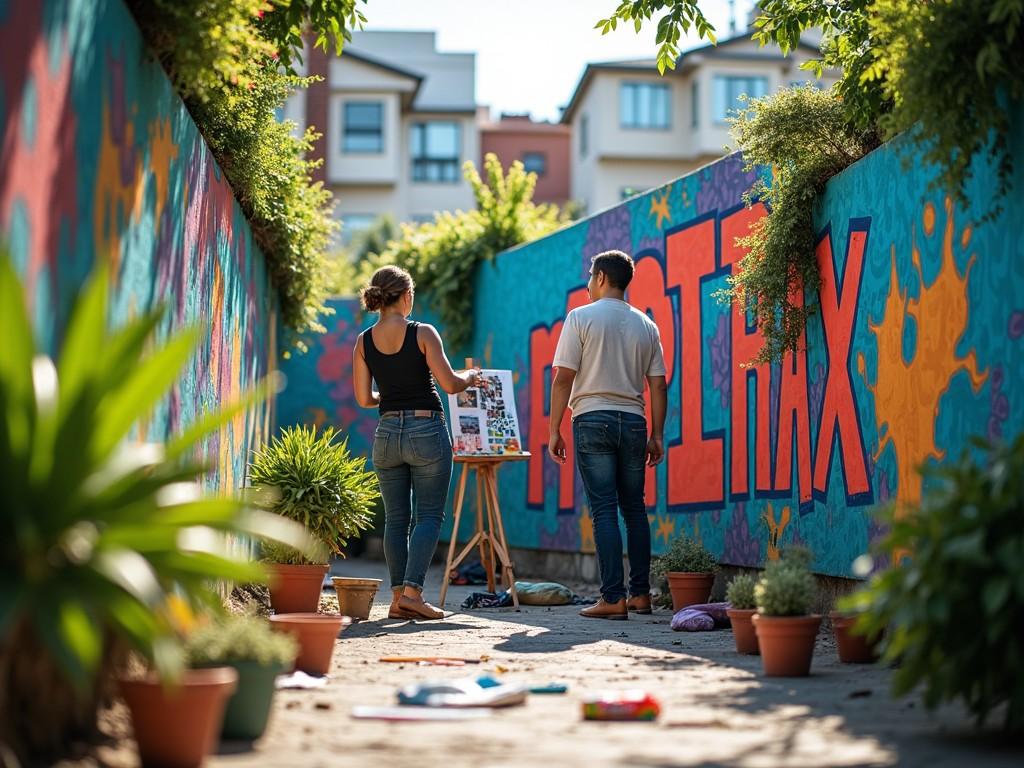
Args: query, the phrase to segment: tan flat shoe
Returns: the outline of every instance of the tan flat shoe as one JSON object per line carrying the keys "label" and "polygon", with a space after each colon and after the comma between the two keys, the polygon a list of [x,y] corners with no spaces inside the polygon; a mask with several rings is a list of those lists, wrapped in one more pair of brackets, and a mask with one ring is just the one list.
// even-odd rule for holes
{"label": "tan flat shoe", "polygon": [[422,600],[417,601],[402,594],[398,601],[398,610],[403,614],[402,618],[411,618],[429,620],[435,620],[444,618],[445,613],[441,610]]}

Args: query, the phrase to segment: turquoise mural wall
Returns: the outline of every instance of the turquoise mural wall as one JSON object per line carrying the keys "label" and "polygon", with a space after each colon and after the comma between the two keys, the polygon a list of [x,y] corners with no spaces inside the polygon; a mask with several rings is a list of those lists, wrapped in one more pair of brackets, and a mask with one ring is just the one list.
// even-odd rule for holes
{"label": "turquoise mural wall", "polygon": [[[906,505],[920,499],[924,487],[915,467],[959,455],[969,435],[1009,438],[1024,429],[1024,251],[1018,231],[1024,222],[1024,120],[1016,119],[1012,141],[1018,169],[1015,189],[995,222],[978,224],[992,208],[990,169],[979,167],[966,211],[928,188],[933,173],[920,163],[901,164],[910,149],[904,141],[882,147],[832,180],[815,215],[818,257],[824,280],[803,348],[776,366],[743,367],[759,348],[759,337],[742,316],[713,298],[744,253],[735,242],[766,209],[743,206],[742,196],[754,180],[734,155],[536,242],[504,253],[478,274],[474,338],[468,351],[491,367],[513,369],[524,443],[533,454],[531,461],[506,466],[499,474],[506,533],[512,546],[571,552],[593,551],[594,541],[583,488],[572,461],[560,468],[546,456],[551,360],[566,312],[587,301],[585,283],[591,255],[610,248],[624,249],[635,257],[638,269],[627,298],[651,316],[661,329],[669,378],[666,460],[646,477],[649,517],[656,552],[682,532],[697,537],[727,564],[759,566],[790,544],[803,543],[813,551],[818,573],[851,577],[851,564],[882,532],[869,512],[890,499]],[[322,348],[287,369],[301,405],[293,403],[287,419],[329,421],[351,431],[354,449],[368,451],[375,415],[355,408],[348,380],[355,334],[368,323],[350,302],[337,302],[339,315]]]}
{"label": "turquoise mural wall", "polygon": [[[75,292],[98,259],[110,260],[113,304],[110,321],[115,324],[164,301],[168,309],[161,335],[188,324],[203,323],[209,332],[177,386],[140,431],[140,438],[162,439],[246,389],[269,372],[275,358],[275,302],[262,255],[232,193],[190,117],[161,68],[146,55],[136,24],[120,0],[10,0],[0,3],[0,117],[3,145],[0,157],[0,227],[24,279],[38,338],[51,353],[57,351]],[[209,482],[227,489],[243,484],[248,448],[268,432],[271,414],[269,403],[243,416],[208,441],[206,451],[218,468]]]}

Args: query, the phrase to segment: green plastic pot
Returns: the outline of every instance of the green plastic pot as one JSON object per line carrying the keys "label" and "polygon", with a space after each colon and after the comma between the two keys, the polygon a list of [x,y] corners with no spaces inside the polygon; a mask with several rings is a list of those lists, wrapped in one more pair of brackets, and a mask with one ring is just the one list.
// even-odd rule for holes
{"label": "green plastic pot", "polygon": [[238,674],[237,688],[226,706],[221,734],[223,739],[246,740],[254,740],[260,738],[266,729],[276,687],[276,678],[287,671],[286,665],[280,664],[266,666],[254,661],[227,662],[222,665],[235,669]]}

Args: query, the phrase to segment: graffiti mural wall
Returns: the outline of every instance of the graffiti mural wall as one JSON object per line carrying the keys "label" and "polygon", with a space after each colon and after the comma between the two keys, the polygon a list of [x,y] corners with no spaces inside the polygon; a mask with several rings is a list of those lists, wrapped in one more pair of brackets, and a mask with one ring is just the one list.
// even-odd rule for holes
{"label": "graffiti mural wall", "polygon": [[284,374],[286,386],[279,396],[276,408],[277,421],[280,425],[307,424],[318,426],[330,425],[342,430],[352,454],[370,457],[377,411],[360,408],[355,400],[352,379],[352,354],[359,332],[374,321],[376,316],[363,313],[357,299],[334,299],[327,304],[335,314],[320,318],[328,332],[308,340],[310,350],[305,354],[297,354],[281,361],[280,370]]}
{"label": "graffiti mural wall", "polygon": [[[883,147],[832,180],[816,216],[817,254],[825,282],[818,295],[806,297],[820,307],[808,326],[805,346],[778,365],[747,367],[761,341],[745,319],[714,297],[745,252],[735,243],[765,211],[763,205],[743,206],[742,196],[754,180],[732,156],[534,243],[503,253],[477,276],[475,337],[469,348],[451,355],[455,361],[472,354],[490,367],[512,369],[523,438],[533,458],[501,469],[500,491],[507,535],[512,546],[569,552],[594,551],[593,534],[581,481],[571,460],[561,468],[546,456],[551,361],[565,314],[588,300],[585,285],[591,255],[610,248],[625,249],[636,258],[637,271],[627,299],[652,317],[662,331],[669,385],[665,462],[647,474],[649,517],[656,552],[682,533],[697,537],[726,563],[758,567],[788,545],[801,543],[813,550],[818,573],[851,577],[851,564],[882,532],[869,513],[882,502],[911,503],[921,498],[923,483],[915,467],[959,455],[970,435],[1008,438],[1024,429],[1024,248],[1017,231],[1024,219],[1024,120],[1017,119],[1013,141],[1018,171],[1015,190],[994,222],[978,223],[992,208],[990,171],[979,168],[967,211],[927,188],[932,176],[919,162],[903,167],[904,142]],[[329,421],[351,431],[353,448],[368,452],[375,414],[355,408],[349,378],[354,337],[368,322],[351,302],[338,302],[331,332],[310,359],[289,366],[296,403],[280,405],[282,420]],[[459,539],[471,534],[467,520]]]}
{"label": "graffiti mural wall", "polygon": [[[168,307],[161,335],[188,324],[203,323],[208,329],[197,355],[140,436],[160,440],[249,387],[268,373],[274,362],[274,300],[261,253],[224,177],[161,68],[146,56],[137,27],[120,0],[12,0],[0,3],[0,123],[4,135],[0,166],[0,227],[25,281],[37,334],[50,353],[57,352],[75,292],[98,259],[110,260],[114,325],[164,301]],[[271,414],[269,404],[238,418],[205,446],[218,470],[210,481],[226,489],[242,485],[248,448],[267,433]]]}

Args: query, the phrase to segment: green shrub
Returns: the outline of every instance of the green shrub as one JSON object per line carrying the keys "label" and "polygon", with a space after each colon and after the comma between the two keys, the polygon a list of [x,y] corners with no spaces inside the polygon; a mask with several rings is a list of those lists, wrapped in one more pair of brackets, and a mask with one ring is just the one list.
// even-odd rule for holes
{"label": "green shrub", "polygon": [[[319,437],[315,428],[306,426],[287,427],[267,445],[254,453],[250,466],[250,479],[264,507],[277,514],[300,523],[330,552],[340,556],[347,541],[373,525],[375,502],[380,497],[376,475],[366,469],[366,457],[351,456],[346,441],[335,442],[338,433],[328,426]],[[288,563],[327,562],[327,555],[312,559],[306,554],[273,544],[264,547],[263,554],[268,561]]]}
{"label": "green shrub", "polygon": [[888,507],[879,514],[890,529],[879,548],[898,564],[873,576],[865,589],[843,600],[843,608],[863,613],[856,627],[865,634],[882,633],[883,659],[899,662],[893,676],[894,692],[903,696],[922,684],[925,704],[930,708],[959,698],[982,725],[991,712],[1004,705],[1003,726],[1016,731],[1024,730],[1024,656],[1021,652],[1020,633],[1024,623],[1024,437],[1019,435],[1010,445],[975,444],[986,452],[982,458],[965,453],[959,461],[924,471],[931,480],[919,508]]}
{"label": "green shrub", "polygon": [[306,546],[307,535],[300,527],[261,512],[251,512],[232,495],[204,493],[199,481],[210,468],[198,459],[201,440],[235,418],[268,392],[267,385],[220,412],[211,413],[166,443],[136,443],[132,437],[193,357],[201,333],[193,327],[163,342],[153,340],[164,313],[157,308],[114,330],[107,330],[109,271],[98,267],[76,301],[56,364],[36,349],[22,287],[6,254],[0,254],[0,326],[3,330],[3,352],[0,356],[0,477],[5,494],[0,509],[0,741],[31,765],[67,749],[76,738],[94,737],[99,703],[109,694],[114,670],[126,650],[136,649],[166,678],[173,678],[184,665],[179,633],[183,618],[198,608],[218,607],[217,581],[262,581],[263,568],[237,556],[237,536],[276,536],[292,546]]}
{"label": "green shrub", "polygon": [[809,557],[801,552],[768,563],[754,590],[755,603],[759,614],[767,616],[800,616],[809,614],[815,600],[816,586],[814,578],[807,568]]}
{"label": "green shrub", "polygon": [[187,638],[185,647],[188,664],[193,667],[212,666],[241,662],[255,662],[262,666],[290,665],[297,655],[298,645],[290,635],[272,630],[266,620],[255,616],[232,614],[227,614],[210,621],[193,631]]}
{"label": "green shrub", "polygon": [[808,86],[780,90],[763,98],[749,101],[746,108],[730,120],[734,137],[742,150],[747,171],[766,166],[774,169],[769,182],[760,176],[747,196],[748,202],[756,199],[765,203],[772,212],[752,227],[749,235],[739,241],[750,249],[728,280],[729,287],[716,294],[722,300],[735,303],[738,308],[752,308],[765,343],[754,361],[739,361],[744,364],[781,360],[787,351],[805,346],[804,333],[807,318],[817,310],[817,305],[806,301],[816,296],[821,280],[815,251],[814,206],[827,181],[878,144],[873,133],[851,129],[846,119],[843,103],[832,92]]}
{"label": "green shrub", "polygon": [[279,297],[282,323],[290,336],[287,341],[305,350],[302,334],[324,331],[318,315],[330,312],[323,304],[330,291],[326,255],[337,226],[331,214],[331,194],[310,177],[319,162],[305,159],[319,135],[312,126],[301,136],[294,136],[295,124],[277,122],[274,112],[294,89],[307,86],[313,79],[296,77],[293,64],[301,58],[302,30],[308,24],[317,35],[316,44],[327,50],[331,39],[338,54],[351,29],[366,21],[351,0],[127,0],[149,47],[169,75],[226,176],[264,254]]}
{"label": "green shrub", "polygon": [[718,563],[714,556],[697,541],[687,536],[683,535],[673,540],[668,551],[664,554],[656,558],[651,572],[660,577],[670,572],[705,573],[712,573],[718,571]]}
{"label": "green shrub", "polygon": [[747,610],[754,609],[756,605],[755,597],[754,593],[756,581],[753,575],[747,574],[740,574],[733,578],[726,588],[726,599],[734,609]]}
{"label": "green shrub", "polygon": [[437,312],[451,346],[457,349],[470,341],[473,329],[474,281],[479,264],[493,259],[497,253],[553,232],[564,223],[556,206],[531,202],[537,174],[525,172],[522,162],[517,161],[505,172],[496,156],[489,153],[485,158],[486,182],[482,179],[471,162],[465,163],[464,174],[472,187],[477,206],[475,210],[439,213],[433,222],[417,226],[403,225],[400,239],[390,242],[384,252],[367,260],[363,277],[382,264],[396,264],[408,270],[416,283],[417,289]]}

